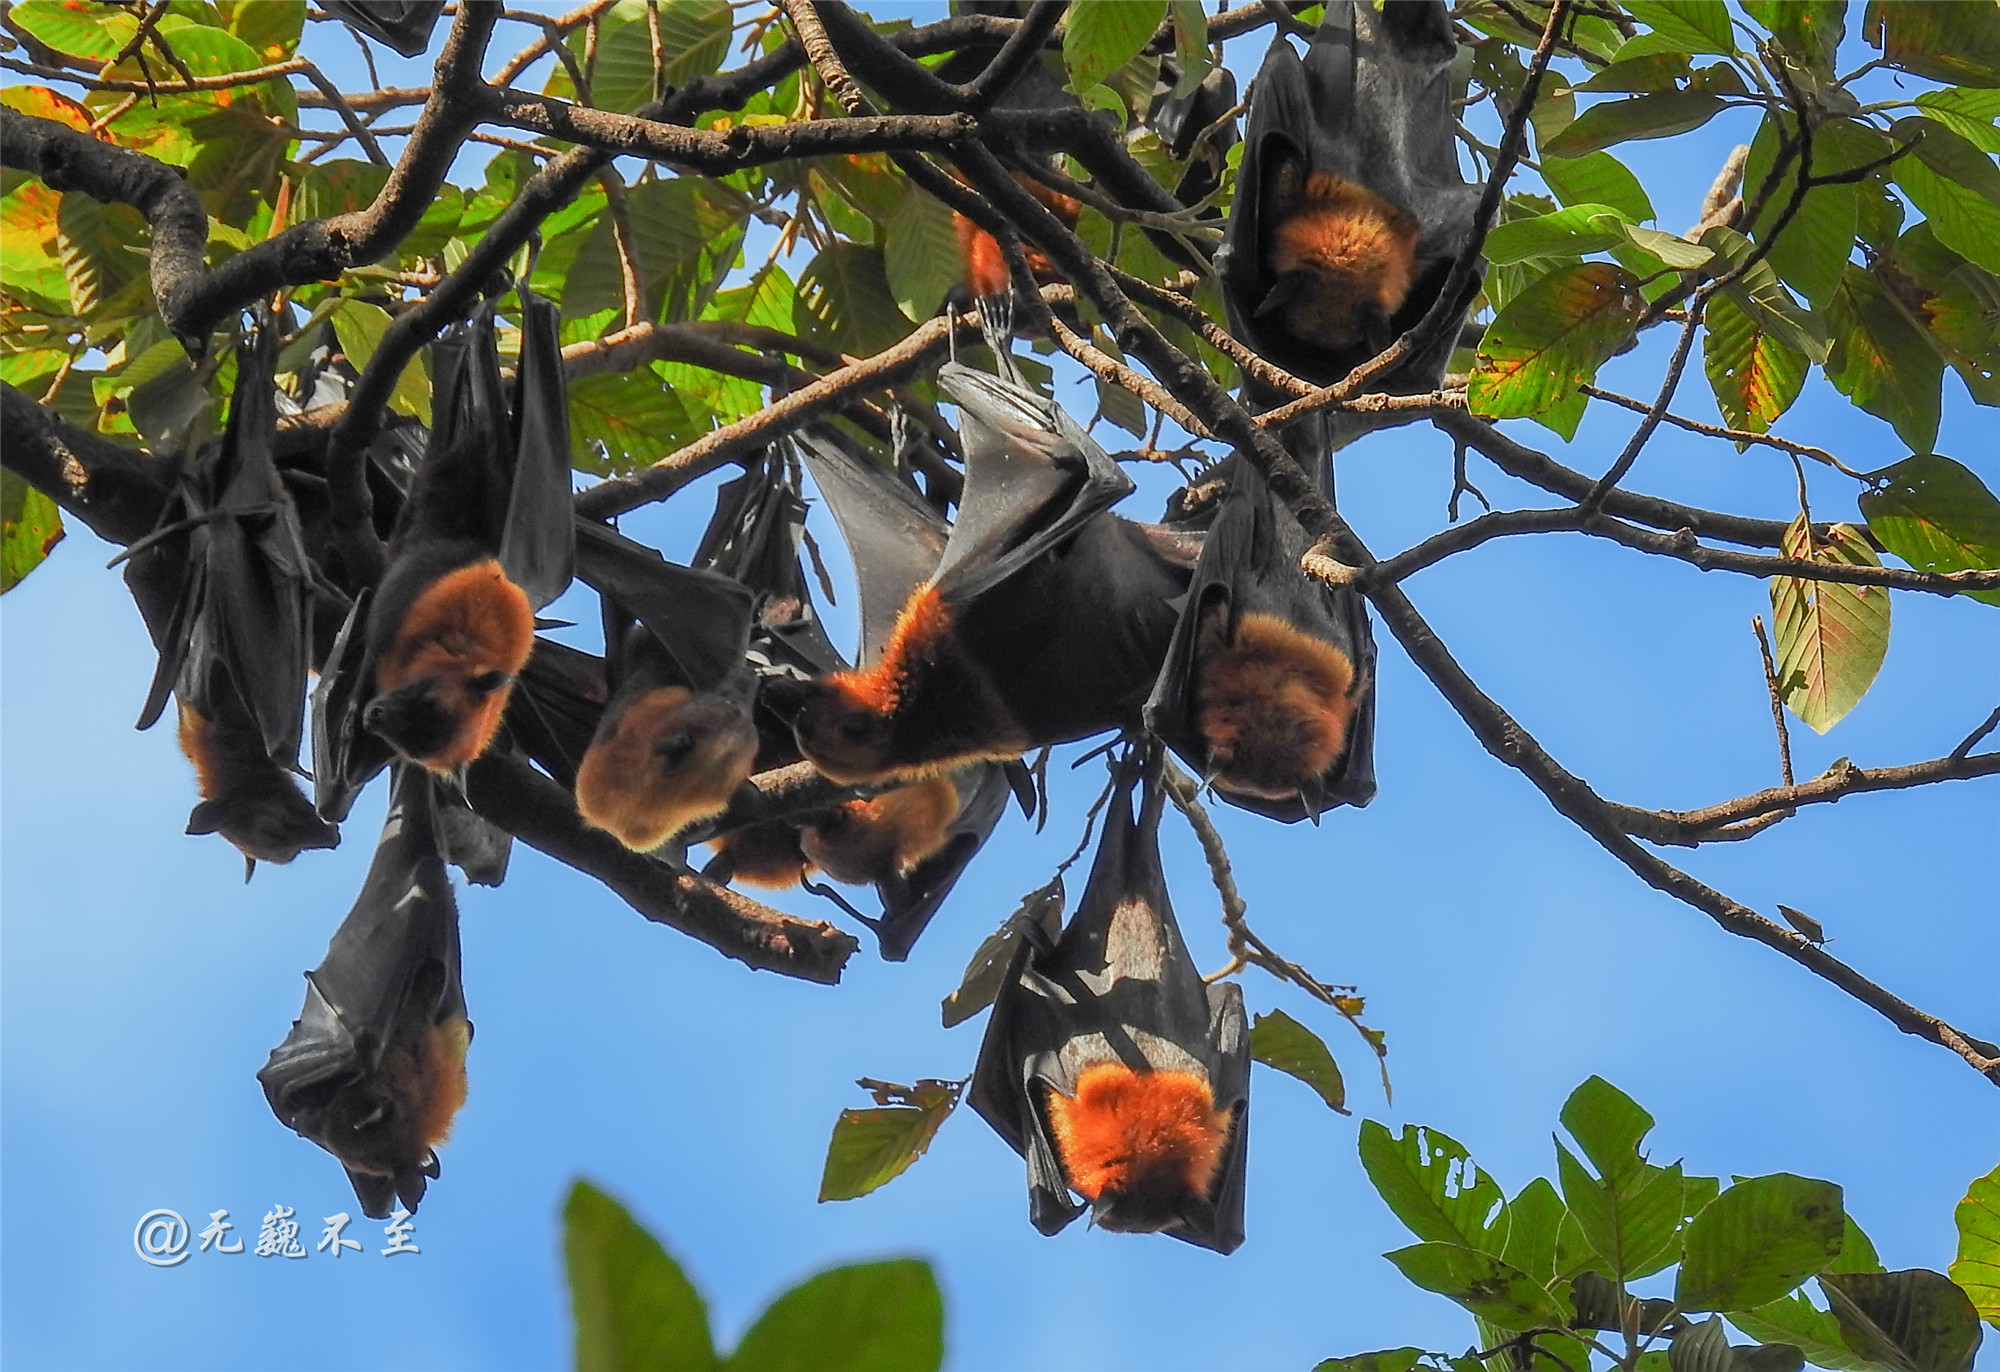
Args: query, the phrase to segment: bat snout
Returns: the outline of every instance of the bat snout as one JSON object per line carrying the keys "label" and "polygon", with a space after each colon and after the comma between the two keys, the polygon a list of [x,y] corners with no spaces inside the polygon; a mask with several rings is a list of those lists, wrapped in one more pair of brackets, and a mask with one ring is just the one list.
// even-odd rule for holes
{"label": "bat snout", "polygon": [[422,759],[445,752],[456,736],[458,721],[430,690],[427,683],[419,682],[404,686],[374,699],[366,708],[363,718],[364,727],[391,744],[406,757]]}

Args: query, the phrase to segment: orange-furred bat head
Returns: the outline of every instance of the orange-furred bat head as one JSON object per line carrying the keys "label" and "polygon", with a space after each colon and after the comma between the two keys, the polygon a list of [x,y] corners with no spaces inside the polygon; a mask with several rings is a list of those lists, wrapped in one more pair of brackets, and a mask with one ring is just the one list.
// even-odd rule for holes
{"label": "orange-furred bat head", "polygon": [[374,662],[374,696],[364,712],[364,725],[410,759],[437,773],[449,773],[479,757],[492,742],[517,678],[533,648],[534,616],[525,592],[508,580],[496,559],[487,558],[448,571],[418,592]]}
{"label": "orange-furred bat head", "polygon": [[1394,340],[1390,321],[1403,304],[1418,273],[1417,244],[1420,228],[1410,215],[1367,188],[1324,171],[1305,175],[1301,163],[1290,158],[1273,170],[1269,195],[1272,212],[1266,263],[1276,283],[1254,312],[1260,317],[1275,315],[1295,338],[1332,350],[1381,349]]}
{"label": "orange-furred bat head", "polygon": [[951,777],[939,775],[914,782],[872,799],[847,801],[826,818],[801,832],[799,845],[812,862],[837,881],[857,886],[908,874],[918,864],[939,851],[949,838],[949,827],[960,811],[961,797]]}
{"label": "orange-furred bat head", "polygon": [[575,791],[579,811],[586,821],[613,834],[626,848],[649,851],[697,821],[720,813],[754,767],[759,739],[749,715],[739,702],[711,693],[697,694],[682,686],[656,686],[633,695],[604,717],[578,770]]}
{"label": "orange-furred bat head", "polygon": [[259,732],[253,728],[228,728],[208,720],[187,703],[179,703],[179,743],[196,770],[201,802],[191,811],[186,832],[190,834],[219,833],[250,860],[287,864],[305,849],[332,849],[339,845],[339,829],[318,815],[286,770],[265,753]]}
{"label": "orange-furred bat head", "polygon": [[1119,1232],[1155,1232],[1180,1215],[1190,1198],[1205,1198],[1213,1186],[1231,1124],[1230,1111],[1215,1109],[1210,1083],[1196,1073],[1181,1071],[1135,1071],[1121,1062],[1107,1062],[1087,1067],[1076,1079],[1074,1097],[1051,1090],[1045,1095],[1048,1118],[1071,1186],[1094,1205],[1098,1224]]}
{"label": "orange-furred bat head", "polygon": [[1199,628],[1196,686],[1197,721],[1208,753],[1208,778],[1218,789],[1274,800],[1290,799],[1333,764],[1345,747],[1353,707],[1354,665],[1343,651],[1271,615],[1243,613],[1229,637],[1226,607],[1218,602],[1205,609]]}

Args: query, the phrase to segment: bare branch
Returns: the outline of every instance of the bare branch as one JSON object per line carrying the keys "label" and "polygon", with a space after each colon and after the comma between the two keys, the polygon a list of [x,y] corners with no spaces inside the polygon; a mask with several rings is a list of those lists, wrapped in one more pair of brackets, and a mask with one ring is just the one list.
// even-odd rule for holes
{"label": "bare branch", "polygon": [[7,467],[107,541],[125,545],[153,529],[175,482],[174,464],[77,427],[7,383],[0,383],[0,457]]}

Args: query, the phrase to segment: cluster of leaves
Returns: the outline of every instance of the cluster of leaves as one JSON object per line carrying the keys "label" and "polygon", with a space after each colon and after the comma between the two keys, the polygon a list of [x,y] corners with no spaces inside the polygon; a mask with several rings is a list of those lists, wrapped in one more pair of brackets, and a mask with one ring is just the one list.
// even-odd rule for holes
{"label": "cluster of leaves", "polygon": [[[1803,518],[1784,551],[1804,560],[1878,567],[1882,549],[1923,570],[1950,571],[2000,562],[2000,502],[1963,465],[1935,454],[1945,371],[1954,372],[1975,404],[2000,405],[2000,175],[1990,155],[2000,151],[2000,10],[1985,4],[1869,4],[1861,20],[1863,35],[1895,69],[1953,84],[1869,103],[1856,90],[1868,67],[1839,76],[1833,66],[1850,14],[1844,3],[1746,3],[1758,31],[1733,19],[1723,0],[1634,0],[1621,8],[1644,28],[1588,13],[1570,29],[1573,76],[1544,87],[1529,119],[1546,194],[1512,193],[1486,243],[1490,322],[1469,375],[1468,402],[1478,415],[1532,418],[1569,440],[1577,431],[1599,368],[1679,303],[1701,340],[1703,367],[1717,407],[1733,429],[1762,435],[1794,404],[1814,366],[1857,406],[1889,422],[1916,457],[1862,477],[1865,528],[1837,524],[1826,539],[1811,535]],[[1844,716],[1871,684],[1888,648],[1889,598],[1885,590],[1779,579],[1772,591],[1785,703],[1820,733]],[[1609,148],[1684,133],[1738,107],[1760,113],[1741,171],[1741,209],[1680,236],[1646,225],[1658,217],[1643,183]],[[1508,9],[1475,3],[1464,17],[1491,37],[1473,49],[1473,74],[1499,100],[1521,83],[1515,45],[1532,38]],[[1906,227],[1906,203],[1925,216]]]}
{"label": "cluster of leaves", "polygon": [[[1557,1181],[1537,1177],[1509,1199],[1458,1143],[1437,1130],[1409,1124],[1398,1137],[1377,1122],[1363,1121],[1359,1141],[1362,1166],[1384,1201],[1421,1242],[1385,1255],[1416,1285],[1451,1298],[1475,1317],[1480,1347],[1459,1357],[1408,1347],[1326,1360],[1320,1372],[1409,1372],[1419,1366],[1444,1372],[1583,1372],[1594,1364],[1639,1372],[1793,1372],[1808,1362],[1838,1372],[1967,1372],[1981,1339],[1980,1318],[2000,1326],[2000,1171],[1976,1181],[1958,1213],[1962,1249],[1950,1276],[1923,1269],[1886,1272],[1867,1236],[1845,1212],[1840,1186],[1785,1173],[1722,1181],[1651,1162],[1642,1149],[1654,1118],[1615,1087],[1594,1076],[1572,1093],[1559,1116],[1576,1150],[1557,1137]],[[1814,1280],[1827,1302],[1822,1310],[1799,1288]],[[1724,1322],[1757,1343],[1732,1349]],[[1646,1296],[1632,1287],[1648,1278],[1664,1295]]]}
{"label": "cluster of leaves", "polygon": [[705,1303],[677,1262],[618,1202],[587,1182],[577,1181],[566,1203],[564,1249],[576,1331],[575,1366],[579,1372],[782,1372],[807,1368],[838,1372],[935,1372],[943,1360],[943,1301],[928,1263],[917,1260],[895,1260],[839,1267],[820,1273],[780,1295],[763,1311],[726,1358],[715,1349]]}

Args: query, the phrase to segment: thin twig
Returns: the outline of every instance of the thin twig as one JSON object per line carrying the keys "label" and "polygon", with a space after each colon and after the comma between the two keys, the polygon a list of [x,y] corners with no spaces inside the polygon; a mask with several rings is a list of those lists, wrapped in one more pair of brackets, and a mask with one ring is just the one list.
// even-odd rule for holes
{"label": "thin twig", "polygon": [[[1663,422],[1688,431],[1736,443],[1767,446],[1794,456],[1806,457],[1857,479],[1867,479],[1867,475],[1848,466],[1827,450],[1769,434],[1705,423],[1668,412],[1661,416]],[[1586,383],[1577,388],[1585,394],[1642,414],[1650,411],[1647,402]]]}
{"label": "thin twig", "polygon": [[1788,789],[1794,785],[1793,765],[1789,741],[1789,735],[1774,658],[1761,616],[1753,615],[1753,628],[1758,644],[1779,748],[1783,783]]}

